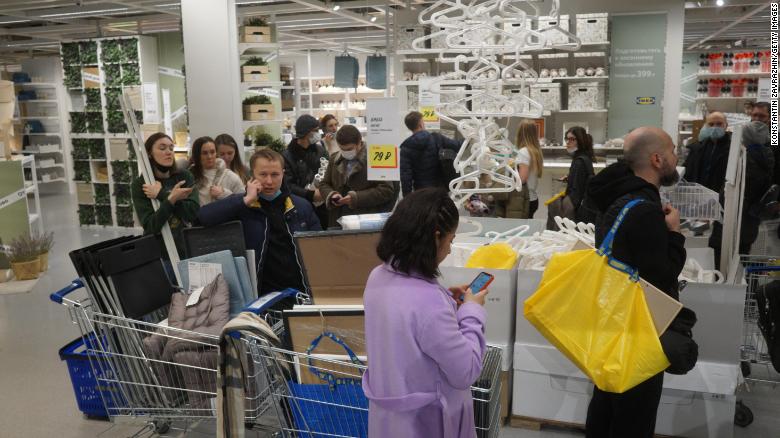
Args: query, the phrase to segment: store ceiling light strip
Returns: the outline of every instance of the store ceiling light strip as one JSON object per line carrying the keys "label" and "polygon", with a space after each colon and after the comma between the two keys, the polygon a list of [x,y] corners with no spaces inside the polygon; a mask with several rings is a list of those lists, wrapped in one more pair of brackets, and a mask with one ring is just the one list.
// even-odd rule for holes
{"label": "store ceiling light strip", "polygon": [[85,15],[94,15],[107,14],[119,12],[128,11],[130,8],[115,8],[113,9],[107,9],[86,11],[59,13],[52,14],[40,15],[41,18],[46,18],[67,17]]}

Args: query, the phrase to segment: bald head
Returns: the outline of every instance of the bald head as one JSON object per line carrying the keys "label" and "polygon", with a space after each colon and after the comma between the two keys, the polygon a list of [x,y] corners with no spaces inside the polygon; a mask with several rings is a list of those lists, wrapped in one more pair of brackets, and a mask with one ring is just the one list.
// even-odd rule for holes
{"label": "bald head", "polygon": [[641,127],[634,130],[629,133],[624,142],[624,158],[633,171],[643,170],[651,164],[651,155],[663,152],[665,148],[674,148],[671,137],[666,132],[659,128],[655,127]]}
{"label": "bald head", "polygon": [[705,125],[711,127],[719,127],[725,129],[727,126],[727,120],[725,114],[717,111],[713,111],[706,117],[705,121]]}

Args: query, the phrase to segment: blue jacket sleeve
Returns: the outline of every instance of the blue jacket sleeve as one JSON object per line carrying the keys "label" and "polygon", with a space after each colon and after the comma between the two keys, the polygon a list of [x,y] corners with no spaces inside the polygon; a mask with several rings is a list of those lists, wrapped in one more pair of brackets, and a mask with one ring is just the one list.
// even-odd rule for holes
{"label": "blue jacket sleeve", "polygon": [[212,226],[239,219],[239,213],[246,208],[243,199],[244,193],[230,195],[225,198],[206,205],[200,208],[197,215],[199,222],[205,226]]}
{"label": "blue jacket sleeve", "polygon": [[322,231],[322,227],[320,221],[313,208],[310,207],[306,209],[305,217],[305,221],[308,227],[308,231]]}

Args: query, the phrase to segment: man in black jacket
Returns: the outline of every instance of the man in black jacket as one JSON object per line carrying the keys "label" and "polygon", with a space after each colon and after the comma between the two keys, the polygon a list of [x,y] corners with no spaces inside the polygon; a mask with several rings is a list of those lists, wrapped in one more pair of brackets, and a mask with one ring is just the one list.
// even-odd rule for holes
{"label": "man in black jacket", "polygon": [[318,189],[312,190],[308,189],[307,185],[311,184],[319,170],[321,158],[328,158],[327,150],[320,144],[321,136],[319,130],[319,122],[312,116],[307,114],[299,117],[296,121],[295,127],[296,135],[283,153],[284,159],[284,182],[293,194],[303,198],[316,205],[315,210],[324,230],[328,224],[328,212],[324,205],[322,197]]}
{"label": "man in black jacket", "polygon": [[728,126],[725,115],[720,112],[712,112],[706,117],[705,124],[698,134],[698,142],[691,144],[687,147],[689,151],[684,164],[685,168],[684,179],[689,182],[694,182],[702,185],[716,192],[720,192],[724,185],[731,142],[731,133],[726,131]]}
{"label": "man in black jacket", "polygon": [[[630,209],[613,242],[613,258],[637,269],[641,277],[673,298],[678,299],[678,278],[686,260],[685,239],[680,232],[679,212],[670,205],[662,205],[658,187],[674,184],[679,177],[676,170],[677,159],[671,138],[663,130],[653,127],[644,127],[633,130],[625,139],[624,160],[609,166],[591,179],[588,190],[588,197],[600,211],[596,226],[596,245],[600,245],[621,210],[629,201],[639,198],[645,200]],[[588,410],[586,432],[588,438],[653,438],[657,411],[663,386],[663,373],[660,373],[622,394],[608,393],[595,388]]]}
{"label": "man in black jacket", "polygon": [[446,148],[458,152],[461,144],[438,133],[430,133],[425,128],[423,116],[420,112],[414,111],[407,114],[404,121],[407,128],[412,131],[412,135],[402,142],[400,146],[401,151],[400,162],[401,185],[403,196],[407,195],[413,191],[428,187],[441,187],[447,189],[449,183],[444,176],[439,157],[439,148]]}

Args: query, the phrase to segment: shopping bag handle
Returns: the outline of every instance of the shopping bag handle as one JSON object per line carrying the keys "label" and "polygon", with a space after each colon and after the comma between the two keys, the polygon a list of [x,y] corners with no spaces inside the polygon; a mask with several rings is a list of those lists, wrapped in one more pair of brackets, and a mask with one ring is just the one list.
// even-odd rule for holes
{"label": "shopping bag handle", "polygon": [[630,209],[642,202],[645,200],[640,198],[632,200],[625,205],[621,210],[598,250],[598,254],[602,256],[607,256],[609,265],[616,269],[626,273],[635,281],[639,279],[638,270],[624,263],[617,260],[612,257],[612,247],[615,235],[622,224]]}
{"label": "shopping bag handle", "polygon": [[326,381],[332,390],[337,384],[355,384],[354,379],[346,378],[337,378],[332,373],[323,371],[315,366],[312,361],[311,353],[316,348],[323,337],[327,337],[345,349],[352,363],[356,365],[364,365],[354,352],[342,339],[332,332],[325,331],[312,341],[311,345],[307,348],[306,353],[308,357],[309,371],[322,380]]}

